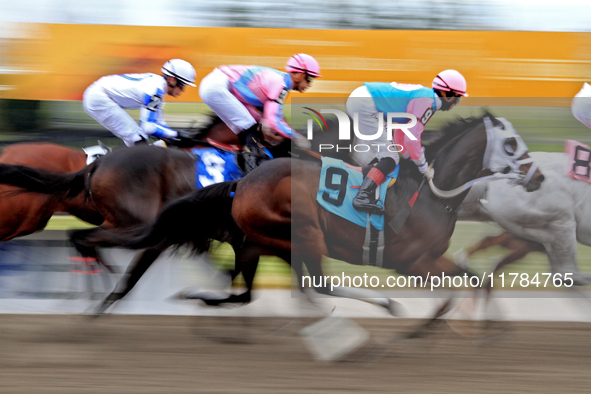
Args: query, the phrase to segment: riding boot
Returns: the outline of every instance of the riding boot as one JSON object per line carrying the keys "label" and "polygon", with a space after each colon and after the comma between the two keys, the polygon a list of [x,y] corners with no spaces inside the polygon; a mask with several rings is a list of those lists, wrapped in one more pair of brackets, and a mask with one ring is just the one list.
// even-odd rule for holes
{"label": "riding boot", "polygon": [[243,149],[239,163],[239,164],[246,175],[264,162],[270,159],[261,146],[259,141],[258,124],[255,124],[248,129],[242,131],[238,134],[239,140],[244,149]]}
{"label": "riding boot", "polygon": [[369,177],[366,177],[363,182],[356,196],[353,201],[353,207],[358,210],[362,211],[366,211],[373,214],[377,214],[384,215],[385,213],[384,208],[376,204],[377,200],[375,197],[375,192],[378,185],[374,180]]}
{"label": "riding boot", "polygon": [[389,174],[396,166],[396,162],[393,158],[387,157],[379,160],[379,161],[368,173],[363,182],[357,195],[354,199],[352,204],[355,209],[362,211],[366,211],[371,213],[385,215],[385,209],[381,206],[377,205],[377,200],[375,197],[375,193],[377,186],[383,183],[386,179],[385,174]]}

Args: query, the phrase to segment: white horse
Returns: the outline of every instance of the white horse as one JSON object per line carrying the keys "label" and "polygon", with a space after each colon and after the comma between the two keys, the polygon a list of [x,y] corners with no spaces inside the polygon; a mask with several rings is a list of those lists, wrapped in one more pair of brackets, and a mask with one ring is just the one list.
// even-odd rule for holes
{"label": "white horse", "polygon": [[576,260],[577,241],[591,247],[591,184],[584,181],[575,180],[564,175],[567,155],[563,153],[531,152],[530,156],[535,160],[545,177],[540,189],[534,192],[528,193],[522,188],[514,186],[503,180],[483,181],[473,186],[462,205],[459,219],[493,221],[512,234],[523,239],[544,245],[553,273],[571,273],[575,285],[585,286],[591,284],[591,274],[581,273]]}

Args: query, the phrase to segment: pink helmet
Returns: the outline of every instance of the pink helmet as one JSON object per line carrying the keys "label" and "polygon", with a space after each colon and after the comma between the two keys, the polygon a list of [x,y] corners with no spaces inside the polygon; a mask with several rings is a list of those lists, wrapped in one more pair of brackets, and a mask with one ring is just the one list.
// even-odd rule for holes
{"label": "pink helmet", "polygon": [[314,78],[321,77],[320,72],[320,68],[318,62],[311,56],[303,53],[299,53],[292,56],[288,61],[285,69],[289,72],[304,73]]}
{"label": "pink helmet", "polygon": [[462,74],[457,71],[452,69],[448,69],[441,72],[434,78],[432,85],[433,89],[444,91],[450,91],[453,93],[459,94],[463,96],[469,96],[466,92],[467,84],[465,79]]}

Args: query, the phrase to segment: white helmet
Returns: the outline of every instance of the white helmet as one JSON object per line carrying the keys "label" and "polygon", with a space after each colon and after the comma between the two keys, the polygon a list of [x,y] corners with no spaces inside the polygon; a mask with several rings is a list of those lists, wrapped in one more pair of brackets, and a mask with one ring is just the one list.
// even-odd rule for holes
{"label": "white helmet", "polygon": [[165,75],[174,77],[183,83],[191,86],[196,87],[195,83],[196,72],[192,65],[186,61],[179,59],[173,59],[166,62],[163,66],[161,70]]}

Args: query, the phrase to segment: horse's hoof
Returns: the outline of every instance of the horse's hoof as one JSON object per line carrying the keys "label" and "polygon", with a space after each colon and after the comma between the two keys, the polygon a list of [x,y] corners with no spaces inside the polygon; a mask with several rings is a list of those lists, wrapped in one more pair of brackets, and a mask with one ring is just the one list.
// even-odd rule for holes
{"label": "horse's hoof", "polygon": [[392,299],[389,299],[389,305],[387,309],[390,314],[395,317],[402,317],[404,313],[404,308],[401,303]]}
{"label": "horse's hoof", "polygon": [[226,302],[229,298],[228,294],[209,291],[194,291],[184,290],[171,297],[175,299],[186,300],[199,300],[203,302],[209,306],[218,306],[222,303]]}
{"label": "horse's hoof", "polygon": [[105,311],[113,304],[111,303],[110,303],[106,305],[103,303],[98,307],[87,311],[83,314],[90,320],[95,320],[100,317],[106,314]]}

